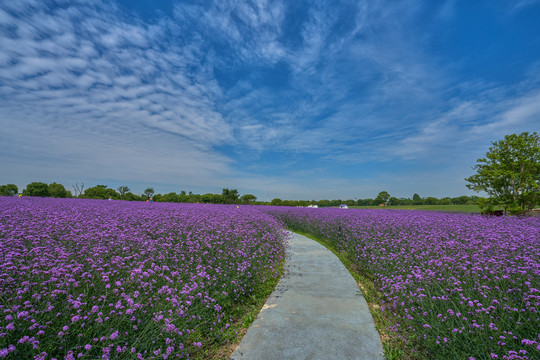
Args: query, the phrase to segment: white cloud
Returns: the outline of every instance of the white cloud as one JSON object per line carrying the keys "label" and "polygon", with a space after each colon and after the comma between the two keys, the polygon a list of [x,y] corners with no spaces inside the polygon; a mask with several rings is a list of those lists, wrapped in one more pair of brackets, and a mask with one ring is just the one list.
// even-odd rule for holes
{"label": "white cloud", "polygon": [[517,11],[524,10],[522,9],[540,4],[540,0],[520,0],[514,1],[514,0],[509,2],[512,10]]}
{"label": "white cloud", "polygon": [[[153,25],[151,29],[138,21],[128,24],[118,17],[114,7],[96,3],[88,7],[81,3],[66,3],[66,7],[52,10],[40,3],[27,2],[16,8],[3,7],[0,16],[14,31],[0,34],[0,93],[5,95],[1,101],[0,120],[3,129],[2,163],[15,163],[26,172],[52,176],[56,173],[63,173],[74,179],[85,170],[78,166],[65,170],[66,164],[85,164],[94,176],[119,179],[126,178],[155,179],[157,173],[161,181],[176,182],[180,173],[185,182],[214,184],[217,175],[229,172],[230,159],[214,151],[212,146],[232,141],[231,127],[215,109],[215,103],[221,94],[213,78],[189,44],[184,48],[173,47],[164,51],[159,36],[167,32],[169,24]],[[43,167],[36,166],[33,158],[44,158]]]}
{"label": "white cloud", "polygon": [[[319,162],[362,166],[367,163],[401,161],[446,161],[448,165],[485,147],[488,142],[507,133],[538,128],[538,69],[531,65],[528,78],[520,85],[497,84],[474,78],[455,80],[455,64],[434,57],[426,47],[430,34],[420,34],[415,26],[426,3],[414,0],[392,2],[332,3],[318,0],[306,7],[293,7],[290,2],[267,0],[241,1],[225,0],[195,5],[182,2],[173,7],[175,12],[149,22],[121,12],[114,3],[91,1],[60,1],[51,7],[42,2],[21,0],[0,5],[0,124],[5,130],[0,139],[11,144],[0,152],[3,159],[31,171],[31,157],[40,155],[45,165],[69,161],[94,167],[96,176],[156,178],[172,184],[179,175],[195,183],[216,184],[225,179],[246,188],[288,189],[286,194],[307,193],[330,182],[336,195],[339,187],[355,190],[347,181],[325,176],[306,187],[301,179],[311,173],[289,172],[290,181],[238,173],[238,169],[253,166],[257,158],[273,153],[287,153],[290,168],[310,157]],[[434,6],[434,15],[451,23],[455,9],[455,0]],[[60,164],[36,169],[45,173],[63,172],[72,177],[83,168],[64,169]],[[232,159],[236,150],[238,158],[250,160],[236,165]],[[459,153],[451,159],[447,156],[449,149]],[[533,2],[523,0],[521,6],[528,6]],[[325,198],[331,192],[318,192]],[[225,144],[228,152],[219,152]]]}
{"label": "white cloud", "polygon": [[506,109],[493,120],[484,124],[478,125],[471,128],[471,132],[476,135],[485,135],[487,134],[498,137],[492,141],[497,140],[505,135],[526,131],[531,132],[540,130],[540,92],[534,91],[521,97],[514,99],[510,99],[506,101]]}

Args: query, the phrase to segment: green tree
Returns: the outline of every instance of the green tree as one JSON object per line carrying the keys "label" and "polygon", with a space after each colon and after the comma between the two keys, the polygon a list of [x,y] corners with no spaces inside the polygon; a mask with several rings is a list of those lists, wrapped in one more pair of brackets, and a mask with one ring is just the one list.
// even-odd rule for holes
{"label": "green tree", "polygon": [[130,191],[129,187],[125,185],[118,187],[117,192],[118,190],[118,193],[122,196],[128,192]]}
{"label": "green tree", "polygon": [[160,201],[165,202],[180,202],[180,198],[179,195],[173,192],[170,192],[170,193],[163,195],[163,196]]}
{"label": "green tree", "polygon": [[257,198],[255,195],[249,194],[245,194],[240,197],[241,202],[245,204],[251,204],[255,202]]}
{"label": "green tree", "polygon": [[452,199],[449,197],[445,197],[441,199],[440,202],[441,205],[451,205],[452,203]]}
{"label": "green tree", "polygon": [[434,197],[427,197],[425,200],[425,205],[438,205],[440,204],[440,200]]}
{"label": "green tree", "polygon": [[144,190],[144,194],[147,198],[151,198],[154,194],[154,189],[151,187],[149,187]]}
{"label": "green tree", "polygon": [[15,196],[17,193],[18,195],[18,188],[16,185],[12,184],[8,184],[4,185],[1,185],[0,188],[0,196]]}
{"label": "green tree", "polygon": [[48,197],[49,195],[48,186],[46,183],[40,182],[33,182],[29,184],[25,187],[27,188],[23,190],[23,196],[29,196]]}
{"label": "green tree", "polygon": [[412,200],[412,204],[415,205],[421,205],[423,204],[423,200],[422,199],[419,195],[415,193],[413,196]]}
{"label": "green tree", "polygon": [[378,204],[386,204],[390,198],[390,196],[388,192],[386,191],[381,191],[377,196],[374,201]]}
{"label": "green tree", "polygon": [[55,182],[49,184],[48,187],[49,196],[59,198],[64,198],[68,197],[68,193],[64,186]]}
{"label": "green tree", "polygon": [[281,206],[283,202],[282,199],[278,198],[275,198],[271,200],[271,205],[277,206]]}
{"label": "green tree", "polygon": [[223,203],[222,195],[218,194],[208,193],[201,195],[201,201],[204,203],[209,203],[218,204]]}
{"label": "green tree", "polygon": [[119,198],[119,194],[113,189],[109,188],[108,189],[106,185],[97,185],[94,187],[88,188],[88,189],[84,191],[84,195],[83,196],[84,198],[99,199],[108,199],[110,198],[117,199]]}
{"label": "green tree", "polygon": [[120,197],[121,200],[132,201],[139,201],[143,200],[140,196],[136,195],[131,192],[127,192]]}
{"label": "green tree", "polygon": [[469,197],[467,196],[461,196],[453,198],[452,199],[452,204],[457,205],[465,205],[469,201]]}
{"label": "green tree", "polygon": [[483,191],[489,195],[489,205],[501,205],[506,209],[524,211],[532,209],[540,200],[540,136],[535,132],[531,134],[524,132],[520,134],[506,135],[503,140],[493,142],[485,158],[478,159],[476,164],[473,168],[478,172],[474,175],[466,178],[468,188],[478,192]]}
{"label": "green tree", "polygon": [[223,202],[226,204],[233,204],[238,202],[239,196],[238,191],[239,190],[226,188],[222,190],[222,194]]}

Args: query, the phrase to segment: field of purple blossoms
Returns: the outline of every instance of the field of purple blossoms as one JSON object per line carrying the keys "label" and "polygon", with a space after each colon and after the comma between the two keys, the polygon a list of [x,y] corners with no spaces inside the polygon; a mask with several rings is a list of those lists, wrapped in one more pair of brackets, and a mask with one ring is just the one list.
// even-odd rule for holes
{"label": "field of purple blossoms", "polygon": [[252,207],[176,204],[70,199],[0,197],[0,359],[115,359],[157,359],[188,358],[221,341],[232,321],[229,310],[252,294],[255,288],[271,277],[277,277],[279,264],[284,258],[285,235],[279,222]]}
{"label": "field of purple blossoms", "polygon": [[309,233],[332,244],[340,252],[356,264],[362,273],[373,280],[384,298],[382,309],[395,321],[391,329],[419,359],[540,359],[540,316],[538,312],[540,303],[540,218],[494,217],[466,214],[449,214],[419,211],[340,209],[274,208],[267,211],[286,223],[290,229]]}

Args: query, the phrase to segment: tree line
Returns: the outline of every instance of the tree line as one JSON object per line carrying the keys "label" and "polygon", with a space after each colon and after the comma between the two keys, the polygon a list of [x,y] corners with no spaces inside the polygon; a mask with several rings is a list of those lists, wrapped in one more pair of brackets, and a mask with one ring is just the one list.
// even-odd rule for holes
{"label": "tree line", "polygon": [[[164,194],[155,193],[152,187],[146,188],[142,194],[133,194],[127,185],[119,186],[116,190],[105,185],[98,185],[84,189],[84,183],[73,185],[73,191],[68,190],[61,184],[54,182],[49,184],[41,182],[32,182],[22,191],[21,196],[28,196],[66,198],[107,199],[133,201],[146,201],[150,199],[155,202],[198,203],[227,204],[250,204],[284,206],[303,206],[316,205],[320,207],[335,207],[344,204],[351,206],[408,205],[453,205],[474,204],[478,202],[479,197],[475,196],[446,197],[442,198],[429,197],[423,198],[416,194],[411,198],[398,198],[390,196],[386,191],[380,192],[376,198],[357,199],[309,200],[283,200],[279,198],[275,198],[270,201],[257,201],[257,197],[251,194],[240,195],[237,189],[223,188],[221,194],[208,193],[204,194],[196,194],[192,192],[181,191],[177,193],[172,192]],[[13,184],[0,185],[0,196],[15,196],[19,193],[17,186]]]}
{"label": "tree line", "polygon": [[[540,137],[536,132],[507,135],[503,140],[494,142],[484,158],[479,159],[473,168],[477,173],[465,179],[468,188],[477,192],[483,191],[487,194],[487,198],[472,196],[446,197],[442,198],[430,197],[423,198],[416,194],[409,198],[394,198],[386,191],[381,191],[374,199],[324,200],[284,200],[276,198],[268,202],[257,202],[257,197],[251,194],[240,195],[236,189],[224,188],[221,194],[195,194],[182,191],[180,193],[154,194],[154,189],[149,187],[140,195],[133,194],[127,185],[121,186],[116,190],[103,185],[98,185],[84,190],[84,183],[73,185],[73,193],[65,188],[62,184],[37,182],[30,183],[22,192],[22,196],[60,197],[73,197],[99,199],[118,199],[132,201],[144,201],[192,203],[237,204],[253,204],[293,206],[301,206],[316,205],[320,207],[338,206],[344,204],[349,206],[424,205],[457,205],[474,204],[480,206],[483,213],[493,213],[495,207],[503,207],[505,213],[520,214],[528,212],[540,203]],[[0,196],[14,196],[18,194],[18,187],[13,184],[0,185]]]}
{"label": "tree line", "polygon": [[[154,202],[202,203],[227,204],[252,204],[256,202],[256,196],[249,194],[240,195],[238,190],[225,188],[221,194],[195,194],[191,192],[182,191],[179,193],[155,194],[153,187],[146,188],[142,194],[134,194],[128,186],[124,185],[117,188],[116,190],[105,185],[98,185],[84,189],[84,183],[73,185],[73,191],[68,190],[61,184],[54,182],[49,184],[42,182],[33,182],[28,184],[19,196],[67,198],[104,199],[134,201],[147,201],[151,199]],[[12,184],[0,185],[0,196],[15,196],[19,194],[17,185]]]}

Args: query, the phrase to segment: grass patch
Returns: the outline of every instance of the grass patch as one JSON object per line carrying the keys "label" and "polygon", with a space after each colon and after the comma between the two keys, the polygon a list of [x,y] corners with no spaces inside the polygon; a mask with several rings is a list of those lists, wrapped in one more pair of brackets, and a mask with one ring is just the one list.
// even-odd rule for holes
{"label": "grass patch", "polygon": [[305,236],[319,243],[335,254],[354,278],[366,301],[375,323],[376,328],[379,334],[384,351],[386,360],[408,359],[405,356],[405,349],[402,342],[388,328],[395,323],[388,317],[388,313],[381,312],[382,295],[377,289],[375,284],[369,276],[362,274],[358,266],[347,257],[346,254],[339,253],[335,246],[306,232],[294,230],[295,233]]}

